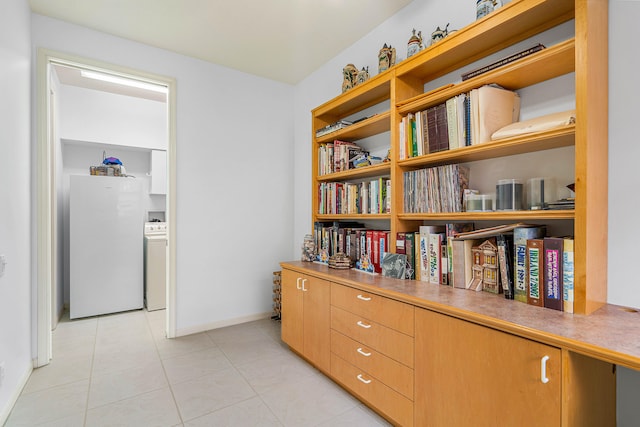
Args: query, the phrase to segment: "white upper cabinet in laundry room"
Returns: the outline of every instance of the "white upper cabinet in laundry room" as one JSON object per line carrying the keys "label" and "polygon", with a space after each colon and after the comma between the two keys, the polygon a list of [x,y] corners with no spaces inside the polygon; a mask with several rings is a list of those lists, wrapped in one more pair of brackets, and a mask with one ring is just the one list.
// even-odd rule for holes
{"label": "white upper cabinet in laundry room", "polygon": [[167,191],[167,154],[165,150],[151,150],[151,167],[150,174],[151,178],[150,187],[150,194],[159,194],[166,195]]}

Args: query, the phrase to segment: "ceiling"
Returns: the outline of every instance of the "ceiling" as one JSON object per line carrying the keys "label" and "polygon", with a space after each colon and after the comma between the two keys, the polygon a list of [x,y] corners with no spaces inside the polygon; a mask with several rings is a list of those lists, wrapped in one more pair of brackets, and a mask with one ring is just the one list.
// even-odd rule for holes
{"label": "ceiling", "polygon": [[28,0],[33,12],[134,41],[225,66],[255,75],[290,84],[296,84],[413,0]]}

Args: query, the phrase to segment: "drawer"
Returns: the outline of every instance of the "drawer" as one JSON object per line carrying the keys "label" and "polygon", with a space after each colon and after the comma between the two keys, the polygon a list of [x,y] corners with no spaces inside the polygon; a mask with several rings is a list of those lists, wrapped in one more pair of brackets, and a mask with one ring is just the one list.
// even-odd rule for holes
{"label": "drawer", "polygon": [[380,324],[412,336],[414,335],[414,306],[388,298],[362,291],[335,283],[331,283],[331,304],[351,312],[365,317],[369,319],[373,319]]}
{"label": "drawer", "polygon": [[413,402],[390,388],[374,377],[366,373],[334,354],[331,355],[331,373],[335,380],[364,400],[382,414],[398,425],[405,426],[412,426],[414,421],[413,414]]}
{"label": "drawer", "polygon": [[414,383],[414,373],[412,369],[336,331],[332,329],[331,334],[331,351],[351,364],[376,378],[388,386],[413,401]]}
{"label": "drawer", "polygon": [[334,306],[331,306],[331,328],[407,366],[413,369],[414,361],[414,338],[382,325]]}

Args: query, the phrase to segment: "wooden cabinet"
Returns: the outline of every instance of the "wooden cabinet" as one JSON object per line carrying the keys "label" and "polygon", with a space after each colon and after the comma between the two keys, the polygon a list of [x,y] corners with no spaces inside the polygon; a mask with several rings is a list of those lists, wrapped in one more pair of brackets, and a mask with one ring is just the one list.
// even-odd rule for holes
{"label": "wooden cabinet", "polygon": [[[590,314],[606,303],[607,259],[606,229],[607,217],[607,46],[608,4],[606,0],[513,0],[487,16],[474,22],[382,73],[312,110],[312,194],[312,221],[341,220],[378,220],[376,226],[390,229],[390,249],[394,249],[397,232],[415,232],[424,221],[439,223],[473,220],[479,226],[518,222],[553,225],[561,230],[561,234],[573,234],[575,242],[575,313]],[[575,92],[576,123],[555,129],[403,159],[399,155],[400,125],[404,116],[438,105],[455,96],[486,84],[496,83],[510,90],[530,89],[557,78],[572,79]],[[567,170],[575,170],[575,210],[525,210],[519,211],[416,213],[404,212],[403,181],[405,173],[428,167],[475,162],[470,173],[487,176],[494,166],[486,161],[501,158],[507,164],[516,162],[531,163],[530,158],[556,158],[557,150],[571,150],[572,159],[553,170],[560,175]],[[391,203],[389,213],[320,213],[318,192],[323,183],[366,181],[372,177],[389,177],[391,184]],[[373,136],[388,138],[390,161],[384,164],[325,174],[319,173],[319,147],[336,139],[357,142]],[[451,76],[447,82],[439,79],[476,61],[486,59],[482,66],[494,61],[486,57],[505,49],[504,56],[520,49],[514,45],[569,21],[573,26],[573,37],[550,44],[541,51],[464,81]],[[370,117],[327,135],[315,136],[316,130],[342,119],[352,119]],[[547,106],[556,103],[552,89],[547,91]],[[491,186],[504,176],[491,176]]]}
{"label": "wooden cabinet", "polygon": [[415,426],[511,426],[602,426],[615,424],[615,374],[611,365],[534,341],[424,309],[416,309]]}
{"label": "wooden cabinet", "polygon": [[165,150],[151,150],[151,159],[150,157],[151,165],[150,176],[151,180],[150,187],[150,194],[166,195],[167,191],[167,154]]}
{"label": "wooden cabinet", "polygon": [[[332,270],[322,265],[299,262],[282,263],[282,338],[295,351],[301,354],[339,384],[394,424],[402,426],[528,426],[596,427],[616,425],[616,384],[615,363],[640,370],[640,351],[628,345],[628,337],[640,334],[636,314],[611,305],[591,316],[575,316],[531,306],[519,312],[509,311],[514,303],[485,294],[467,291],[461,295],[452,288],[366,275],[357,272]],[[322,296],[310,297],[319,289]],[[597,319],[605,326],[595,324],[593,318]]]}
{"label": "wooden cabinet", "polygon": [[555,348],[433,312],[419,309],[416,313],[416,426],[495,426],[499,425],[528,426],[559,426],[561,421],[561,349]]}
{"label": "wooden cabinet", "polygon": [[282,340],[298,353],[304,357],[321,370],[328,373],[330,369],[330,283],[312,276],[297,273],[285,269],[282,273],[282,312],[281,316],[282,330]]}
{"label": "wooden cabinet", "polygon": [[365,292],[335,283],[331,283],[331,374],[333,378],[361,398],[386,417],[399,425],[408,426],[413,425],[414,311],[413,306],[374,294]]}

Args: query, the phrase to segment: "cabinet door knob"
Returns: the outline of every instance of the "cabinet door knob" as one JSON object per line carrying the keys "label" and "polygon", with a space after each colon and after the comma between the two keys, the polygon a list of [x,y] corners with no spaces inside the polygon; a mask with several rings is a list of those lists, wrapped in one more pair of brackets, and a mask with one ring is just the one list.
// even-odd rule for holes
{"label": "cabinet door knob", "polygon": [[364,301],[369,301],[373,298],[369,297],[366,297],[361,294],[359,294],[358,293],[357,298]]}
{"label": "cabinet door knob", "polygon": [[544,355],[541,359],[541,381],[544,385],[545,384],[549,382],[549,379],[546,374],[546,366],[548,359],[549,361],[549,356]]}
{"label": "cabinet door knob", "polygon": [[358,347],[357,352],[366,357],[372,356],[370,355],[373,353],[369,352],[365,352],[361,349],[363,348],[359,348]]}
{"label": "cabinet door knob", "polygon": [[296,281],[296,288],[299,290],[301,290],[301,286],[300,283],[302,279],[301,277],[298,277]]}
{"label": "cabinet door knob", "polygon": [[303,279],[302,282],[302,291],[306,292],[308,289],[305,288],[305,284],[307,280],[308,279]]}
{"label": "cabinet door knob", "polygon": [[362,374],[358,374],[356,378],[365,384],[367,384],[371,383],[371,380],[364,379],[362,376]]}
{"label": "cabinet door knob", "polygon": [[357,325],[363,328],[367,329],[371,328],[372,325],[370,324],[366,324],[361,321],[359,321],[358,320]]}

